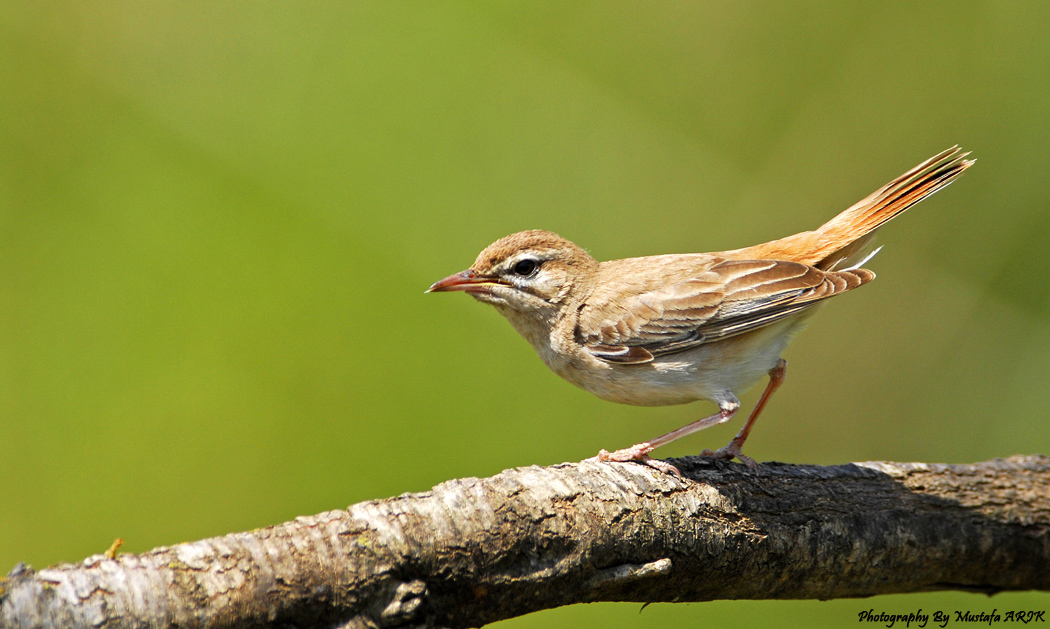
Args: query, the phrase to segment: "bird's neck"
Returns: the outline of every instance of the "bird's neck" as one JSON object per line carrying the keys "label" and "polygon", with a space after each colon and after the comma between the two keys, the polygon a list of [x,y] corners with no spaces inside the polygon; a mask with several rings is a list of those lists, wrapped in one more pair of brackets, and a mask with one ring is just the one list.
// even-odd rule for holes
{"label": "bird's neck", "polygon": [[539,312],[534,311],[528,313],[504,306],[497,306],[497,310],[507,319],[519,334],[527,340],[547,366],[557,373],[561,373],[570,357],[570,353],[566,351],[562,337],[568,328],[568,339],[572,338],[572,329],[575,325],[576,304],[565,303],[557,306],[553,305]]}
{"label": "bird's neck", "polygon": [[550,333],[559,318],[559,309],[552,308],[539,312],[523,312],[517,309],[503,305],[496,305],[497,310],[508,320],[518,333],[528,341],[542,356],[544,348],[550,349]]}

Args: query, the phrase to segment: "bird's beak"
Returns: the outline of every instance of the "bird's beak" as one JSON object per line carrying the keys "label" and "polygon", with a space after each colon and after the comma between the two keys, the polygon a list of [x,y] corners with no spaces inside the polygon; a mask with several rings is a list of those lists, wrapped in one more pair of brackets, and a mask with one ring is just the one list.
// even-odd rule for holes
{"label": "bird's beak", "polygon": [[498,278],[479,275],[469,268],[468,270],[451,275],[435,283],[426,291],[427,293],[436,292],[466,291],[467,292],[485,292],[488,287],[506,284]]}

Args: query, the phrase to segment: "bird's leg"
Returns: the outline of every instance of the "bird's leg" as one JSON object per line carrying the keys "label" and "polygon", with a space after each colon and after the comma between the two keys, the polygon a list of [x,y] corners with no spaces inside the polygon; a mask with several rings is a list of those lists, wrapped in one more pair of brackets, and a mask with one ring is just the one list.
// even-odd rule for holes
{"label": "bird's leg", "polygon": [[772,395],[781,385],[785,379],[787,360],[779,359],[778,363],[769,373],[769,381],[759,400],[744,425],[735,437],[725,446],[716,451],[704,450],[700,455],[730,460],[735,457],[754,469],[758,467],[758,463],[749,457],[742,454],[742,447],[748,436],[755,421]]}
{"label": "bird's leg", "polygon": [[601,450],[595,459],[599,461],[616,461],[620,462],[637,461],[659,470],[681,476],[679,470],[672,465],[661,460],[653,459],[648,456],[653,450],[692,433],[730,420],[740,407],[736,400],[722,403],[719,413],[700,419],[680,428],[660,436],[647,442],[640,443],[628,448],[619,450],[611,453],[605,450]]}

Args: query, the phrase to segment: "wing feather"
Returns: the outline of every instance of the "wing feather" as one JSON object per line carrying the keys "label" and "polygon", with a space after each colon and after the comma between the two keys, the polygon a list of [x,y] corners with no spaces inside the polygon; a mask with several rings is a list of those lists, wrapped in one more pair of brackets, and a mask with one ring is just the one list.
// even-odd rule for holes
{"label": "wing feather", "polygon": [[[621,308],[618,315],[604,319],[590,335],[577,328],[577,339],[597,357],[610,362],[627,363],[648,363],[656,356],[682,351],[707,343],[752,331],[792,316],[822,300],[852,289],[874,279],[874,273],[864,269],[825,271],[797,262],[774,260],[728,260],[694,276],[657,289],[642,293],[630,300],[625,310]],[[587,306],[601,312],[602,304],[591,304]]]}

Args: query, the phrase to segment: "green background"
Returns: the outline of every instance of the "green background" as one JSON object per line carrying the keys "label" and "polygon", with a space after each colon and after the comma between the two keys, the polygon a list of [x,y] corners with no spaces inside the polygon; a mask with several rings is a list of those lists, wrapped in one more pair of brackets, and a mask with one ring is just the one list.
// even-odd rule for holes
{"label": "green background", "polygon": [[[1045,2],[735,3],[284,3],[22,2],[0,3],[0,574],[21,560],[39,567],[104,551],[117,536],[129,552],[246,529],[517,466],[575,460],[644,440],[712,411],[708,404],[649,409],[608,404],[556,378],[496,312],[462,295],[423,295],[430,282],[467,267],[481,248],[511,231],[544,227],[576,241],[600,258],[736,248],[815,227],[906,169],[958,142],[979,160],[955,185],[880,231],[879,281],[828,305],[788,351],[790,377],[747,444],[756,459],[825,464],[875,459],[965,462],[1050,450],[1050,176],[1050,9]],[[855,626],[858,611],[1049,609],[1047,594],[972,595],[949,593],[824,602],[723,602],[682,605],[589,605],[507,621],[505,627],[755,624]],[[737,420],[666,447],[661,455],[683,455],[724,444],[740,426]]]}

